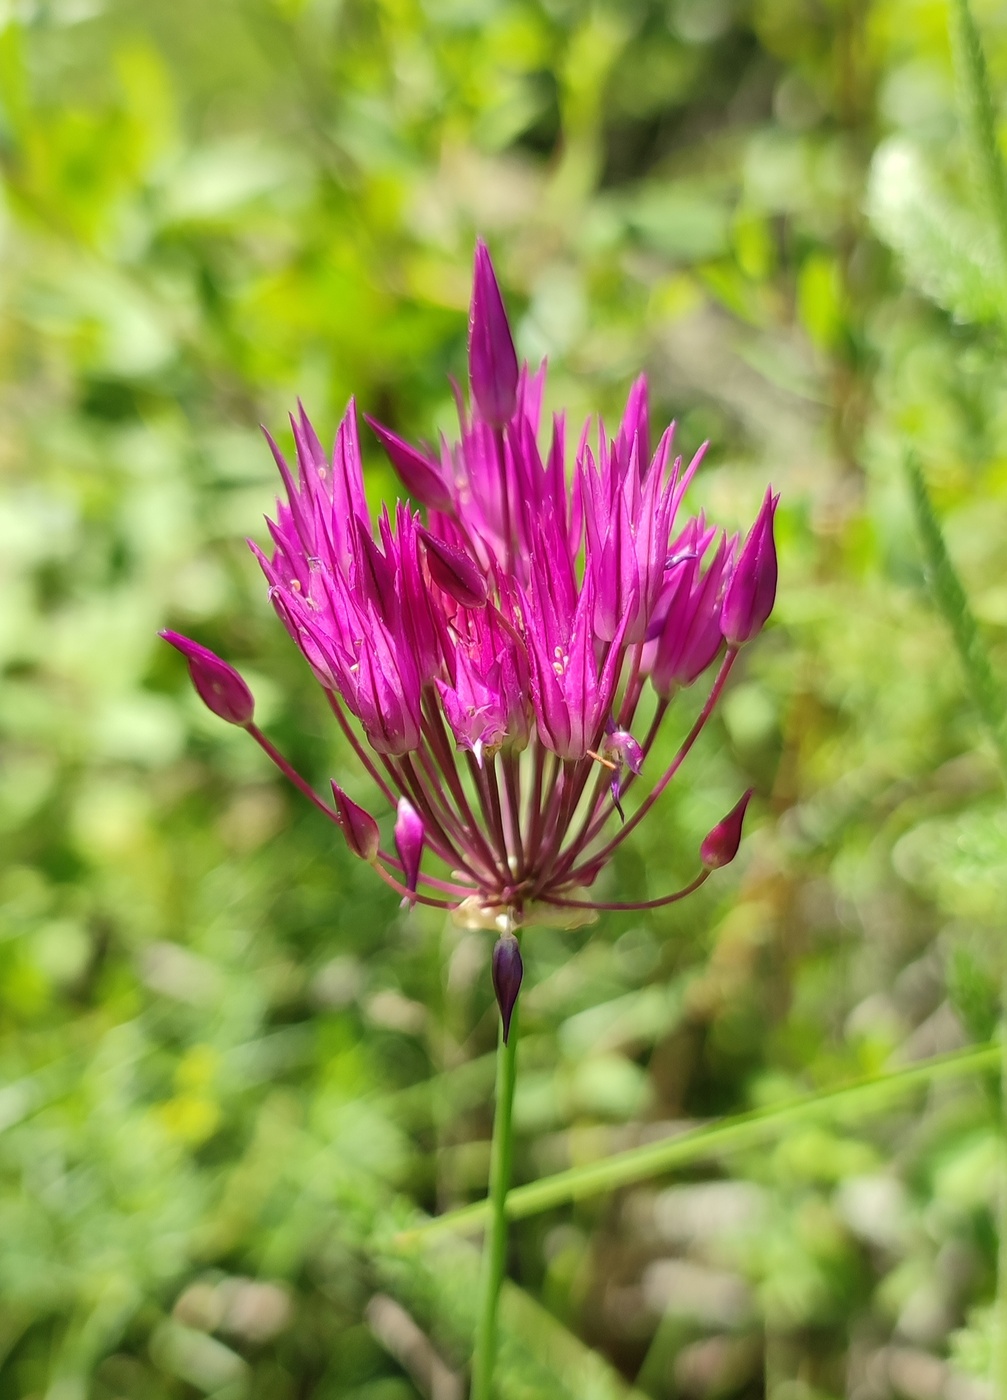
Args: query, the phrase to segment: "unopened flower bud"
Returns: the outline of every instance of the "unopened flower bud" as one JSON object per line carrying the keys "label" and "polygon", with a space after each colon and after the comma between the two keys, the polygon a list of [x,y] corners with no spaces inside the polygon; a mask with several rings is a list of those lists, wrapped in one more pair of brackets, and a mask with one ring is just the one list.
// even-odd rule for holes
{"label": "unopened flower bud", "polygon": [[777,559],[774,535],[774,517],[779,495],[773,495],[770,487],[767,491],[758,516],[746,539],[726,590],[721,613],[721,631],[729,646],[740,647],[759,632],[772,611],[777,589]]}
{"label": "unopened flower bud", "polygon": [[416,893],[425,832],[422,818],[406,797],[400,797],[397,807],[397,817],[394,830],[394,838],[397,851],[403,865],[404,882],[412,894]]}
{"label": "unopened flower bud", "polygon": [[459,604],[471,608],[480,608],[485,605],[488,589],[486,578],[477,564],[466,551],[443,541],[421,526],[419,533],[425,548],[431,576],[435,583]]}
{"label": "unopened flower bud", "polygon": [[498,940],[494,948],[492,958],[492,980],[502,1020],[504,1045],[508,1040],[511,1022],[523,976],[523,965],[518,940],[513,933],[504,933]]}
{"label": "unopened flower bud", "polygon": [[428,508],[444,512],[451,512],[453,503],[450,491],[437,465],[375,420],[365,415],[367,422],[381,443],[408,493]]}
{"label": "unopened flower bud", "polygon": [[708,870],[720,868],[732,862],[739,850],[745,813],[754,790],[749,788],[735,806],[708,834],[701,845],[700,854],[703,866]]}
{"label": "unopened flower bud", "polygon": [[519,375],[517,357],[503,301],[488,249],[480,238],[476,246],[473,289],[470,310],[469,333],[469,367],[472,398],[481,419],[494,427],[502,427],[514,415]]}
{"label": "unopened flower bud", "polygon": [[349,798],[333,780],[331,785],[340,826],[349,848],[353,854],[372,864],[377,858],[380,845],[380,837],[378,825],[372,816]]}
{"label": "unopened flower bud", "polygon": [[252,722],[254,711],[254,699],[247,685],[235,668],[204,646],[173,631],[163,630],[158,634],[186,657],[190,675],[195,688],[205,705],[217,716],[229,723],[245,727]]}

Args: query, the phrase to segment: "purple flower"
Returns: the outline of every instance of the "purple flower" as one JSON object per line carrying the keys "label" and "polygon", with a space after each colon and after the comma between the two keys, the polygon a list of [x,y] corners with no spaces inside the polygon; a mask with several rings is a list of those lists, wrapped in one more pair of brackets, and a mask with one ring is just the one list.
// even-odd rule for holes
{"label": "purple flower", "polygon": [[708,870],[720,868],[732,862],[737,854],[740,844],[745,813],[754,791],[750,787],[735,806],[708,834],[701,845],[700,856],[703,866]]}
{"label": "purple flower", "polygon": [[359,858],[372,863],[377,859],[380,847],[380,833],[375,819],[346,795],[334,781],[331,785],[339,822],[349,848]]}
{"label": "purple flower", "polygon": [[[507,1024],[522,972],[513,929],[537,921],[576,927],[607,906],[592,895],[601,870],[675,776],[708,720],[741,647],[761,628],[773,604],[777,580],[773,520],[777,499],[770,491],[743,546],[700,516],[684,515],[684,496],[701,458],[673,459],[670,427],[652,452],[647,379],[635,381],[617,432],[585,427],[571,455],[562,414],[543,431],[541,408],[546,370],[520,366],[489,252],[477,244],[469,337],[470,404],[459,395],[460,436],[433,452],[411,446],[378,423],[371,426],[419,510],[403,501],[373,517],[365,495],[355,407],[352,402],[327,453],[301,407],[291,421],[296,465],[293,469],[270,439],[285,491],[270,522],[270,551],[254,546],[280,619],[318,680],[351,748],[393,816],[396,855],[383,851],[379,823],[333,784],[334,807],[319,798],[253,724],[251,695],[233,668],[196,644],[168,635],[185,655],[202,698],[224,719],[243,725],[310,799],[341,827],[350,847],[408,900],[452,909],[458,922],[504,934],[494,956],[494,982]],[[667,769],[653,771],[654,744],[675,695],[709,675],[708,697]],[[701,869],[692,884],[645,907],[681,898],[737,850],[747,796],[701,845]],[[613,822],[640,787],[621,828]]]}
{"label": "purple flower", "polygon": [[473,401],[482,420],[493,427],[502,427],[509,422],[514,412],[519,373],[517,358],[505,308],[487,247],[480,238],[476,248],[469,328],[469,370]]}
{"label": "purple flower", "polygon": [[723,536],[704,570],[702,560],[711,543],[714,531],[705,531],[701,521],[696,521],[682,542],[687,547],[676,551],[668,562],[665,573],[666,586],[661,605],[651,624],[651,638],[655,644],[649,658],[650,677],[655,690],[661,697],[669,697],[676,689],[690,686],[714,662],[724,643],[721,622],[722,601],[725,587],[731,576],[731,563],[736,541]]}
{"label": "purple flower", "polygon": [[746,539],[725,594],[721,617],[721,630],[730,647],[742,646],[759,632],[772,611],[777,587],[777,559],[773,529],[775,512],[779,498],[768,488],[759,514]]}
{"label": "purple flower", "polygon": [[206,647],[173,631],[163,630],[158,634],[185,656],[194,686],[201,699],[213,713],[227,722],[244,727],[251,723],[254,715],[254,699],[247,685],[235,669]]}
{"label": "purple flower", "polygon": [[394,830],[395,845],[401,862],[407,888],[412,896],[416,894],[425,833],[422,818],[406,797],[400,797],[397,806],[397,818]]}
{"label": "purple flower", "polygon": [[452,494],[437,463],[399,438],[375,420],[365,415],[368,424],[378,438],[409,494],[431,510],[448,511],[452,510]]}

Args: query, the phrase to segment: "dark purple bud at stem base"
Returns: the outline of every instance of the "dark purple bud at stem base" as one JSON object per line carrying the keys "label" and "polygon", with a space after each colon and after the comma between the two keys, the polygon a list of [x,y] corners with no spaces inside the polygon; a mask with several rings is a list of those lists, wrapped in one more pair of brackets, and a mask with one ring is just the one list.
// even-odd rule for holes
{"label": "dark purple bud at stem base", "polygon": [[709,833],[702,843],[700,853],[703,866],[708,870],[718,869],[732,862],[739,850],[745,814],[754,790],[749,788],[735,806]]}
{"label": "dark purple bud at stem base", "polygon": [[492,980],[501,1016],[503,1029],[503,1043],[507,1045],[512,1018],[523,976],[523,965],[518,940],[514,934],[508,932],[499,938],[494,948],[492,958]]}

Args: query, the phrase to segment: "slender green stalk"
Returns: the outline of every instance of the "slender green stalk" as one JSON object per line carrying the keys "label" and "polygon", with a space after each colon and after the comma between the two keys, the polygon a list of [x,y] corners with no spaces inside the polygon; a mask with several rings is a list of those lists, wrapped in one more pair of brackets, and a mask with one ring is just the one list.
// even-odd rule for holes
{"label": "slender green stalk", "polygon": [[987,199],[997,228],[1002,258],[1007,265],[1007,172],[997,138],[995,114],[982,42],[968,0],[952,0],[951,27],[966,127],[977,175]]}
{"label": "slender green stalk", "polygon": [[1001,1168],[999,1185],[998,1222],[997,1286],[993,1336],[992,1377],[995,1395],[1007,1398],[1007,963],[1004,964],[1001,983],[1001,1008],[1000,1045],[1001,1114],[1003,1129]]}
{"label": "slender green stalk", "polygon": [[[995,749],[1005,787],[1007,783],[1007,737],[1003,699],[963,586],[950,560],[918,461],[909,457],[907,467],[915,514],[935,599],[951,633],[962,664],[969,696]],[[996,1217],[998,1241],[996,1294],[993,1330],[992,1375],[996,1395],[1007,1397],[1007,957],[1001,972],[1000,1062],[1001,1092],[1001,1162]],[[965,0],[956,0],[960,26],[963,76],[982,149],[989,147],[986,163],[991,196],[1003,205],[997,211],[1007,259],[1007,182],[996,141],[981,44]]]}
{"label": "slender green stalk", "polygon": [[511,1179],[513,1150],[513,1103],[516,1078],[516,1059],[519,1034],[519,999],[513,1010],[507,1043],[503,1041],[502,1025],[497,1060],[497,1079],[488,1200],[482,1204],[490,1218],[488,1234],[484,1245],[482,1289],[473,1360],[470,1400],[491,1400],[497,1345],[499,1296],[505,1268],[508,1219],[507,1202]]}
{"label": "slender green stalk", "polygon": [[964,671],[967,691],[982,724],[994,746],[1004,779],[1007,784],[1007,736],[1004,725],[1004,699],[1002,689],[995,680],[987,652],[963,587],[949,556],[918,461],[911,454],[905,461],[917,525],[934,599],[950,631]]}
{"label": "slender green stalk", "polygon": [[[769,1140],[800,1122],[841,1115],[848,1112],[862,1113],[887,1104],[894,1097],[946,1079],[962,1078],[1000,1067],[1001,1047],[987,1045],[917,1062],[907,1067],[869,1077],[834,1090],[806,1095],[774,1108],[754,1111],[688,1130],[672,1138],[633,1149],[516,1188],[506,1197],[506,1215],[509,1220],[521,1219],[588,1196],[608,1192],[726,1152],[748,1148]],[[483,1228],[492,1206],[484,1201],[427,1221],[405,1233],[407,1238],[429,1238],[448,1233],[462,1234]]]}

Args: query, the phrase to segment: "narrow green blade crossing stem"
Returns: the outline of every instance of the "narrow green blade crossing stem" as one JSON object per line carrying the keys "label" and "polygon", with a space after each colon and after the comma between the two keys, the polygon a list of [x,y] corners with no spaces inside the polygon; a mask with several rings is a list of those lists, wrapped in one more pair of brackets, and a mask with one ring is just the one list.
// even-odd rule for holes
{"label": "narrow green blade crossing stem", "polygon": [[497,1344],[499,1297],[506,1261],[507,1231],[507,1198],[511,1180],[513,1152],[513,1103],[516,1078],[516,1061],[519,1032],[520,998],[513,1009],[508,1040],[504,1044],[502,1032],[498,1049],[496,1097],[491,1155],[490,1187],[487,1205],[490,1215],[489,1231],[484,1245],[482,1291],[473,1360],[470,1400],[492,1400]]}
{"label": "narrow green blade crossing stem", "polygon": [[[506,1200],[506,1214],[510,1220],[522,1219],[564,1204],[653,1178],[676,1168],[763,1143],[800,1122],[862,1113],[885,1106],[900,1095],[946,1080],[970,1076],[999,1068],[1002,1052],[998,1045],[986,1045],[922,1061],[832,1090],[808,1095],[772,1108],[758,1110],[703,1125],[672,1137],[555,1174],[511,1191]],[[407,1237],[433,1238],[448,1233],[462,1234],[485,1227],[492,1205],[488,1202],[480,1202],[429,1220],[406,1233]]]}

